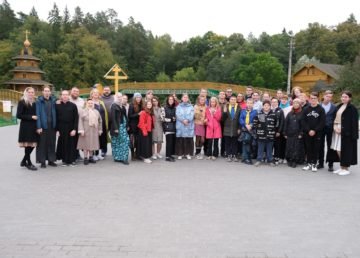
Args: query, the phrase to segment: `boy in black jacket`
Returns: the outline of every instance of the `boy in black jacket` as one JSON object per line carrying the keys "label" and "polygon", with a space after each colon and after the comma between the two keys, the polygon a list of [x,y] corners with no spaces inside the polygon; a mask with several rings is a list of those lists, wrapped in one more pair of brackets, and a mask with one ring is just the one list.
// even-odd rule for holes
{"label": "boy in black jacket", "polygon": [[310,105],[304,108],[303,112],[302,127],[304,131],[305,147],[306,148],[307,162],[308,164],[302,169],[306,171],[311,169],[314,173],[317,171],[317,165],[319,158],[319,154],[321,143],[321,138],[323,130],[325,125],[326,117],[324,109],[319,105],[318,100],[318,96],[319,96],[317,92],[312,92],[310,95]]}

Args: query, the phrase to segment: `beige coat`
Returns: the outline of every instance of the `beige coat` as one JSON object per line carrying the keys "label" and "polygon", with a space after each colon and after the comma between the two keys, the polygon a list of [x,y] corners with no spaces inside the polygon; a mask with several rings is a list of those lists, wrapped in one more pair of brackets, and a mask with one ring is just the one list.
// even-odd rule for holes
{"label": "beige coat", "polygon": [[78,146],[77,144],[77,149],[84,150],[91,150],[89,151],[98,150],[99,148],[99,136],[102,132],[102,120],[99,112],[95,109],[98,118],[98,122],[99,123],[94,126],[90,127],[89,124],[89,113],[87,109],[82,109],[79,114],[79,121],[78,130],[79,134],[83,132],[84,132],[84,136],[79,135]]}

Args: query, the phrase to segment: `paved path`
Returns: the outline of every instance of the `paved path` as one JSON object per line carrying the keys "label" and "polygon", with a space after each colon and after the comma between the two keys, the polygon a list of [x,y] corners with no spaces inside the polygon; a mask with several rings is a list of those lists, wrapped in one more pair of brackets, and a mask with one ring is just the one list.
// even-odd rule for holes
{"label": "paved path", "polygon": [[159,160],[150,165],[139,162],[132,163],[128,167],[112,162],[110,158],[95,165],[79,166],[75,168],[48,168],[33,173],[19,167],[22,151],[16,146],[18,126],[0,128],[1,156],[0,207],[0,258],[63,258],[89,257],[93,258],[132,257],[183,257],[296,258],[331,258],[360,257],[360,168],[354,167],[352,176],[340,177],[322,170],[317,173],[305,172],[283,166],[275,168],[264,166],[257,168],[237,163],[227,163],[222,159],[215,161],[181,160],[174,164]]}

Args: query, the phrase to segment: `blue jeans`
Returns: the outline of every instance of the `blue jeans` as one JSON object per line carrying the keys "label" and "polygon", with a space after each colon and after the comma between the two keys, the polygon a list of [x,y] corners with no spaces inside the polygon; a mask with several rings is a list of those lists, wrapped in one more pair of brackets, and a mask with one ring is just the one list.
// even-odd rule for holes
{"label": "blue jeans", "polygon": [[258,141],[258,148],[257,157],[257,161],[262,161],[263,157],[263,154],[265,150],[266,152],[266,158],[268,163],[272,162],[273,160],[273,141]]}
{"label": "blue jeans", "polygon": [[243,141],[242,148],[242,154],[243,160],[251,160],[251,143],[246,143],[246,145]]}

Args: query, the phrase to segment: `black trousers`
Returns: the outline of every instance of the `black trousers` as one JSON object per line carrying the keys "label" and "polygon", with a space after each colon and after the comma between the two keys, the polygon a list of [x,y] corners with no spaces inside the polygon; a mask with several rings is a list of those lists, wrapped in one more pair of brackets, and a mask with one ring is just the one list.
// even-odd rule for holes
{"label": "black trousers", "polygon": [[139,145],[140,149],[138,151],[140,158],[145,159],[149,159],[153,155],[152,150],[152,132],[148,132],[148,134],[149,135],[145,136],[141,133],[139,135]]}
{"label": "black trousers", "polygon": [[176,134],[174,133],[172,134],[166,134],[166,157],[170,157],[175,154],[175,148]]}
{"label": "black trousers", "polygon": [[183,138],[185,137],[177,137],[176,140],[176,155],[181,156],[188,155],[193,156],[194,152],[194,142],[193,137]]}
{"label": "black trousers", "polygon": [[225,140],[223,136],[221,139],[220,148],[220,150],[221,156],[225,156],[226,151],[225,150]]}
{"label": "black trousers", "polygon": [[[333,128],[325,127],[322,135],[321,140],[319,154],[319,164],[323,166],[324,165],[325,147],[325,142],[326,140],[327,147],[327,151],[329,151],[331,145],[332,139]],[[332,164],[332,162],[329,162],[330,167]]]}
{"label": "black trousers", "polygon": [[274,146],[274,158],[276,161],[280,159],[285,159],[286,144],[286,140],[282,134],[278,137],[275,137]]}
{"label": "black trousers", "polygon": [[207,151],[206,155],[208,156],[212,156],[217,157],[219,156],[219,139],[207,139]]}
{"label": "black trousers", "polygon": [[315,134],[317,135],[313,136],[312,137],[307,134],[305,134],[305,146],[307,159],[307,163],[310,164],[317,164],[319,157],[319,153],[321,142],[321,135]]}
{"label": "black trousers", "polygon": [[232,137],[228,136],[224,136],[225,140],[225,147],[227,156],[236,156],[237,154],[238,140],[237,142],[238,137],[236,136]]}

